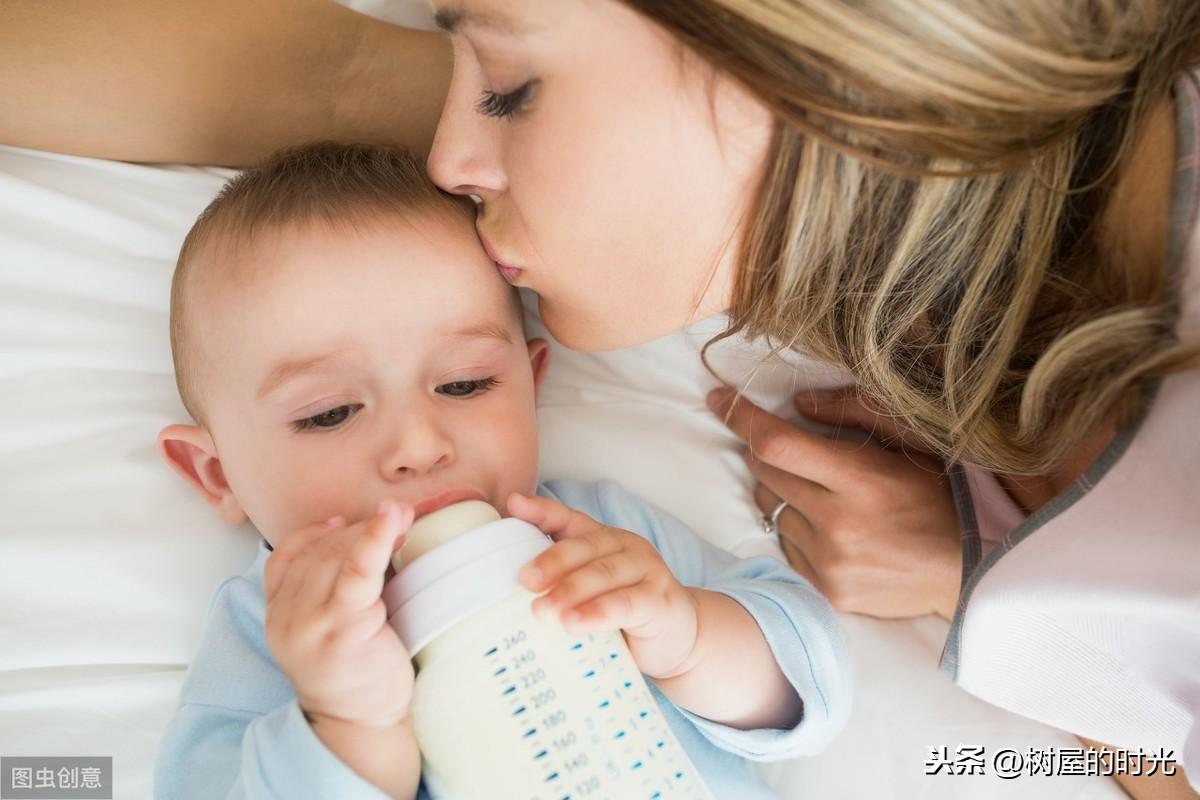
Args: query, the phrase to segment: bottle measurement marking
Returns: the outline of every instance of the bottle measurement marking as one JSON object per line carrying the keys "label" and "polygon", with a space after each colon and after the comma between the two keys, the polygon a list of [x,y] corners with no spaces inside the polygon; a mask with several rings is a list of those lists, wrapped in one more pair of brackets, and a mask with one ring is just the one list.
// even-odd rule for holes
{"label": "bottle measurement marking", "polygon": [[[543,728],[535,725],[523,728],[522,739],[528,743],[531,761],[551,768],[542,781],[547,785],[574,779],[564,773],[563,767],[582,778],[576,787],[587,796],[608,797],[600,772],[591,773],[587,753],[569,754],[577,751],[580,742],[570,727],[573,723],[563,708],[557,708],[557,696],[552,688],[528,693],[545,680],[551,661],[543,668],[535,668],[537,653],[531,649],[513,653],[527,638],[525,630],[518,630],[482,652],[502,697],[510,701],[511,716],[519,720],[536,709],[548,714],[543,721],[551,729],[567,724],[566,735],[550,734],[551,739],[543,738]],[[622,769],[611,760],[607,760],[607,774],[614,779],[625,773],[627,781],[636,774],[643,776],[638,782],[645,788],[647,800],[662,800],[666,789],[682,788],[683,770],[675,769],[657,780],[647,766],[647,759],[657,760],[659,754],[666,755],[668,768],[677,766],[675,755],[666,750],[666,739],[658,738],[652,747],[639,752],[629,734],[648,722],[653,733],[663,720],[656,722],[642,704],[646,698],[639,697],[638,707],[628,711],[618,704],[628,691],[638,695],[634,681],[621,674],[628,670],[616,651],[596,653],[588,645],[601,644],[593,634],[573,643],[568,650],[575,655],[581,676],[591,684],[599,715],[585,715],[583,719],[595,745],[600,745],[602,731],[609,730],[612,742],[630,742],[623,749],[626,767]],[[602,673],[617,669],[613,677],[619,682],[603,679]],[[572,800],[573,794],[564,794],[558,800]],[[551,764],[561,758],[555,769]]]}
{"label": "bottle measurement marking", "polygon": [[[506,697],[515,705],[522,700],[514,696],[518,690],[518,684],[528,690],[545,680],[546,676],[544,669],[539,668],[530,672],[526,671],[537,659],[532,649],[510,657],[515,681],[501,689],[501,696]],[[523,642],[527,637],[523,629],[510,636],[504,637],[502,644],[490,647],[484,653],[484,657],[493,669],[493,679],[505,675],[510,669],[499,660],[510,656],[502,655],[501,650],[510,650]],[[538,728],[534,726],[526,729],[522,736],[530,745],[532,762],[544,762],[550,757],[550,749],[542,743]],[[556,700],[556,694],[551,688],[534,694],[531,699],[536,707],[548,706]],[[560,749],[569,749],[575,742],[575,736],[572,732],[566,737],[559,738],[553,744]],[[566,722],[565,709],[551,713],[546,719],[552,726]],[[553,770],[544,777],[544,783],[554,783],[563,776],[559,770]],[[565,764],[570,767],[586,766],[586,756],[577,756]],[[514,708],[512,714],[515,718],[531,710],[527,702]],[[561,796],[561,800],[571,800],[571,794]]]}

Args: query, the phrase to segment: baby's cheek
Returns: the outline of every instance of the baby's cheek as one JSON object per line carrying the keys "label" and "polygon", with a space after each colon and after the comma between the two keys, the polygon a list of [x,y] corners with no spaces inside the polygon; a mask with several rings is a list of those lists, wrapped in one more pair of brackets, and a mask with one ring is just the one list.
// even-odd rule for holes
{"label": "baby's cheek", "polygon": [[536,486],[538,474],[538,450],[536,429],[532,426],[523,429],[518,426],[514,426],[507,442],[507,456],[500,465],[501,470],[498,474],[511,484],[507,488],[511,491],[518,491],[524,493],[532,493]]}
{"label": "baby's cheek", "polygon": [[342,496],[345,490],[336,480],[304,481],[299,482],[278,480],[267,490],[270,496],[269,509],[265,523],[270,531],[261,530],[273,547],[299,529],[322,522],[337,515],[345,516],[350,523],[357,521],[348,518],[356,506]]}
{"label": "baby's cheek", "polygon": [[530,483],[536,480],[538,460],[537,445],[531,446],[527,443],[521,443],[519,454],[514,456],[510,464],[514,481],[524,484]]}

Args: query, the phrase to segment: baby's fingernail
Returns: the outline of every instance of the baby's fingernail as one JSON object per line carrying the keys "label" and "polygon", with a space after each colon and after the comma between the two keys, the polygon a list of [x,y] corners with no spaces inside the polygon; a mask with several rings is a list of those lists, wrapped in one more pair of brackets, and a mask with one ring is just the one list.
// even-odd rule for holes
{"label": "baby's fingernail", "polygon": [[516,504],[517,508],[522,508],[527,502],[527,496],[519,492],[515,492],[510,494],[506,502],[506,504],[511,511],[514,503]]}
{"label": "baby's fingernail", "polygon": [[542,574],[541,570],[531,564],[527,564],[519,570],[518,579],[521,584],[528,587],[536,587],[540,586],[542,579]]}
{"label": "baby's fingernail", "polygon": [[552,602],[544,598],[537,598],[532,602],[531,610],[535,616],[544,621],[554,621],[556,610]]}

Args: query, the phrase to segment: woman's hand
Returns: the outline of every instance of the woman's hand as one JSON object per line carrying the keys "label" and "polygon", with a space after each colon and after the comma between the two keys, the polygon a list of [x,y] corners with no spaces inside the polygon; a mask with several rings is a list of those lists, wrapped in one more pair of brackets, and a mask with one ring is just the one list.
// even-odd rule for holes
{"label": "woman's hand", "polygon": [[601,524],[585,514],[548,499],[514,494],[508,500],[509,513],[544,530],[556,543],[523,566],[518,579],[527,590],[543,594],[532,602],[535,615],[557,619],[572,633],[621,629],[640,671],[653,678],[668,678],[688,668],[698,631],[697,600],[675,578],[651,542],[631,532]]}
{"label": "woman's hand", "polygon": [[887,618],[902,618],[934,613],[951,618],[958,599],[961,577],[961,548],[957,515],[941,459],[914,449],[897,427],[863,406],[852,392],[805,392],[796,397],[797,410],[815,422],[837,427],[859,427],[876,438],[868,443],[834,439],[801,428],[767,412],[725,389],[709,394],[709,406],[749,447],[744,458],[757,481],[755,500],[765,515],[782,499],[790,505],[778,519],[781,546],[793,568],[811,580],[837,610]]}

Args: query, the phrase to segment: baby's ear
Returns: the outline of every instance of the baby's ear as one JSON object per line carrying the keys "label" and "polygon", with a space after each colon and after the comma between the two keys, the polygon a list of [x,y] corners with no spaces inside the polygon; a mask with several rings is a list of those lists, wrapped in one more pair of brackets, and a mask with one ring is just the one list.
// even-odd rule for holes
{"label": "baby's ear", "polygon": [[163,429],[158,436],[158,446],[168,464],[211,505],[216,509],[222,520],[230,524],[239,524],[247,520],[247,516],[234,495],[226,479],[212,438],[205,430],[196,425],[174,424]]}
{"label": "baby's ear", "polygon": [[539,387],[548,367],[551,353],[548,341],[541,338],[528,340],[527,344],[531,365],[535,390]]}

